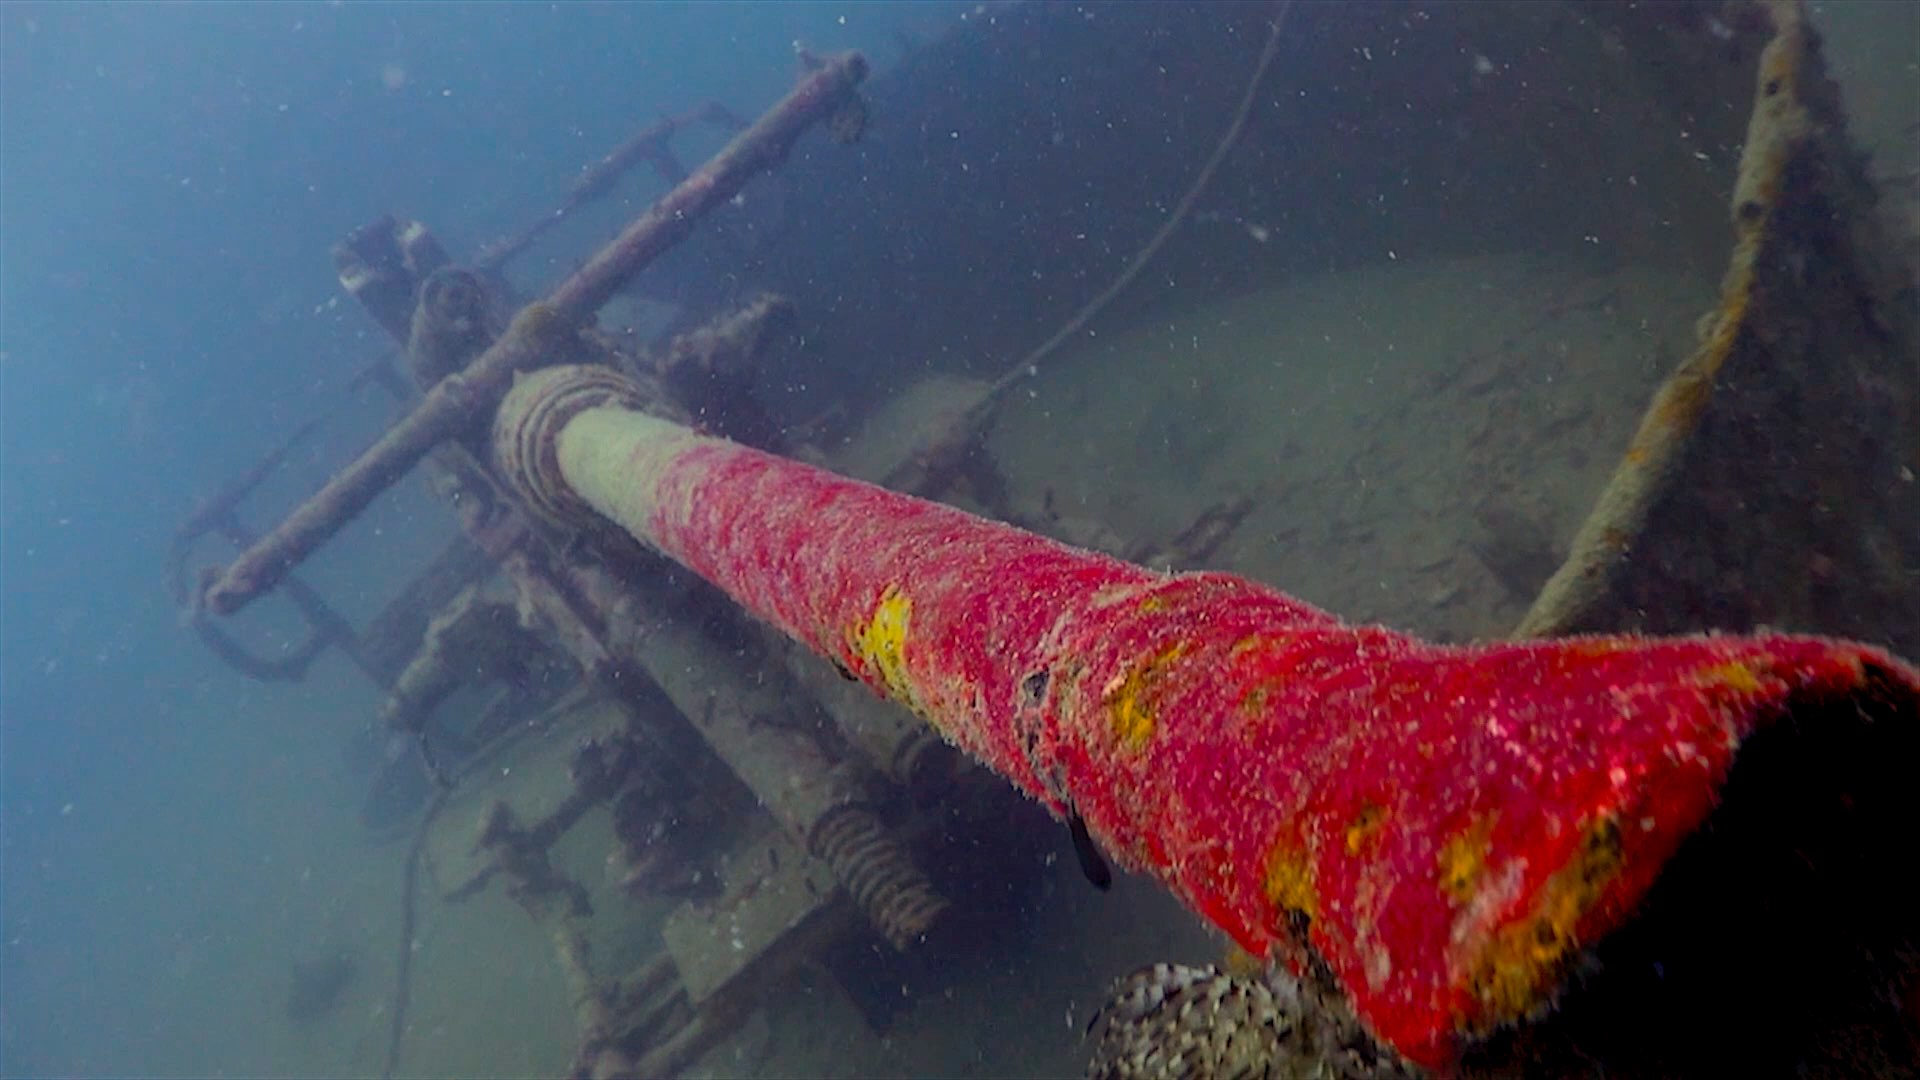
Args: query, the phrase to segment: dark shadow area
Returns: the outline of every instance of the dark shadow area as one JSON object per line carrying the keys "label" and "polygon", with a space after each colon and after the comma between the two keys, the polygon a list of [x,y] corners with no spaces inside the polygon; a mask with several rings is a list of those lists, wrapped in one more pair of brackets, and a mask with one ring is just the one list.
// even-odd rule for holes
{"label": "dark shadow area", "polygon": [[1714,817],[1679,851],[1635,921],[1606,939],[1547,1021],[1496,1037],[1472,1055],[1466,1072],[1477,1075],[1652,1077],[1713,1076],[1920,1076],[1920,907],[1913,890],[1914,827],[1920,820],[1920,712],[1911,701],[1890,705],[1893,693],[1867,693],[1858,700],[1797,702],[1787,716],[1757,734],[1743,747]]}

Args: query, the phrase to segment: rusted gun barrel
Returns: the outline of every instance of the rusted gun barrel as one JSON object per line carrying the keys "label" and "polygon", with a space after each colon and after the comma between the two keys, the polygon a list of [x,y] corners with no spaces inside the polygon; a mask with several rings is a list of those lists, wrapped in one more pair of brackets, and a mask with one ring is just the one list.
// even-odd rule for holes
{"label": "rusted gun barrel", "polygon": [[502,473],[536,509],[578,527],[615,525],[717,584],[751,611],[922,718],[1057,814],[1076,818],[1116,860],[1153,875],[1250,953],[1332,975],[1372,1034],[1422,1066],[1443,1066],[1476,1037],[1543,1011],[1584,949],[1623,923],[1718,800],[1744,742],[1767,729],[1863,730],[1897,754],[1920,734],[1920,672],[1882,651],[1849,642],[1802,636],[1595,637],[1462,647],[1435,646],[1380,627],[1356,627],[1263,585],[1222,573],[1163,574],[711,437],[640,412],[638,391],[604,368],[553,367],[521,380],[502,405],[493,434]]}
{"label": "rusted gun barrel", "polygon": [[240,555],[205,592],[205,605],[210,612],[232,614],[274,587],[286,573],[334,535],[437,444],[482,427],[517,372],[551,362],[567,329],[590,318],[627,280],[691,232],[703,215],[734,196],[755,176],[778,165],[804,130],[842,106],[868,72],[865,60],[855,52],[830,58],[806,75],[792,92],[641,216],[546,299],[524,308],[501,338],[463,370],[435,384],[418,407],[259,542]]}

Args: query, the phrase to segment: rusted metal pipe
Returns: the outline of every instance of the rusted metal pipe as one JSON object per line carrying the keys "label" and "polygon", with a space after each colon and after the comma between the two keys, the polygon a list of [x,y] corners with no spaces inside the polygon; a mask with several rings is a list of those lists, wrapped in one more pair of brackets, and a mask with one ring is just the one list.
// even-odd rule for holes
{"label": "rusted metal pipe", "polygon": [[667,185],[677,185],[686,179],[686,171],[672,152],[669,140],[682,129],[697,123],[707,123],[734,134],[748,125],[718,102],[712,102],[677,116],[663,118],[622,142],[603,157],[583,168],[560,207],[526,226],[519,232],[488,247],[474,261],[481,270],[496,270],[584,206],[602,198],[624,174],[640,161],[648,161]]}
{"label": "rusted metal pipe", "polygon": [[705,213],[733,198],[751,178],[780,164],[802,132],[842,106],[869,70],[862,55],[849,51],[827,59],[820,67],[808,73],[788,96],[728,143],[717,155],[653,205],[583,267],[562,283],[548,299],[556,313],[579,322],[597,311],[633,275],[686,236]]}
{"label": "rusted metal pipe", "polygon": [[544,512],[581,523],[609,521],[717,584],[750,610],[921,717],[1059,815],[1075,815],[1120,863],[1152,874],[1252,954],[1331,973],[1373,1034],[1421,1065],[1445,1065],[1470,1039],[1544,1009],[1581,951],[1626,920],[1671,856],[1712,810],[1743,740],[1785,715],[1837,704],[1909,739],[1920,718],[1920,672],[1878,649],[1808,636],[1577,639],[1443,648],[1380,627],[1356,627],[1263,585],[1222,573],[1162,574],[710,437],[624,407],[602,371],[554,367],[521,380],[502,407],[493,435],[503,474]]}
{"label": "rusted metal pipe", "polygon": [[779,164],[803,131],[838,108],[868,72],[866,61],[852,52],[831,58],[691,176],[660,199],[587,264],[561,284],[546,301],[524,308],[503,335],[465,370],[442,379],[409,414],[256,545],[243,552],[204,593],[207,610],[230,615],[275,586],[287,572],[333,536],[436,445],[482,426],[517,372],[552,362],[566,351],[558,338],[593,315],[627,280],[690,233],[702,215],[736,195],[753,177]]}
{"label": "rusted metal pipe", "polygon": [[327,541],[439,443],[476,427],[517,371],[537,367],[558,343],[555,336],[565,333],[550,307],[534,304],[520,314],[508,332],[467,370],[444,378],[409,415],[394,425],[354,462],[342,470],[261,541],[240,554],[205,592],[205,607],[218,614],[232,614],[277,585],[289,571]]}

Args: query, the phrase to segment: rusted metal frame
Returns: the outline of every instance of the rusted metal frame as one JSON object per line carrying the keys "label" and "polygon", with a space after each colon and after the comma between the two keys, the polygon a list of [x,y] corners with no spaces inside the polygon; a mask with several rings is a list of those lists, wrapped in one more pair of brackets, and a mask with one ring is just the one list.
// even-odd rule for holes
{"label": "rusted metal frame", "polygon": [[[799,695],[797,686],[779,678],[777,668],[757,678],[702,662],[712,651],[704,631],[686,620],[662,616],[653,627],[646,650],[615,647],[608,659],[628,664],[627,685],[608,682],[610,692],[630,693],[633,676],[644,675],[659,687],[702,741],[760,801],[770,815],[802,848],[826,862],[855,905],[891,943],[905,951],[938,923],[949,907],[877,818],[864,782],[865,774],[803,732],[759,720],[791,706]],[[567,567],[568,584],[597,597],[606,591],[579,577],[583,568]],[[640,603],[664,616],[670,607],[657,595],[640,595]]]}
{"label": "rusted metal frame", "polygon": [[385,215],[353,230],[332,249],[339,284],[404,348],[407,342],[414,305],[415,283],[451,261],[447,253],[421,223]]}
{"label": "rusted metal frame", "polygon": [[[508,882],[508,891],[533,919],[549,931],[559,966],[567,986],[570,1009],[581,1032],[574,1073],[581,1075],[631,1075],[631,1071],[609,1040],[618,1027],[613,1007],[617,990],[594,973],[586,927],[591,915],[584,888],[576,881],[553,868],[547,858],[545,838],[516,823],[504,802],[495,804],[479,844],[494,855],[494,863]],[[575,804],[590,798],[581,789],[568,803]]]}
{"label": "rusted metal frame", "polygon": [[593,969],[590,945],[585,930],[588,917],[576,912],[564,912],[552,916],[552,938],[557,959],[567,985],[570,1006],[580,1033],[572,1075],[587,1077],[636,1075],[613,1041],[618,1025],[614,1005],[616,990],[613,985],[598,977]]}
{"label": "rusted metal frame", "polygon": [[195,611],[190,618],[190,627],[207,647],[226,664],[248,677],[260,682],[297,681],[303,679],[311,664],[331,644],[324,635],[315,630],[302,643],[282,657],[270,659],[255,654],[211,622],[203,612]]}
{"label": "rusted metal frame", "polygon": [[[295,578],[287,579],[288,594],[310,630],[301,645],[273,659],[260,655],[214,625],[200,603],[200,588],[187,564],[200,537],[217,532],[241,551],[259,539],[239,521],[239,506],[286,461],[292,450],[343,409],[337,408],[300,425],[244,473],[201,502],[177,529],[169,551],[167,572],[169,592],[183,611],[183,620],[223,662],[258,681],[296,681],[303,678],[311,663],[330,645],[341,644],[352,660],[377,684],[386,686],[397,667],[376,661],[381,651],[368,646],[317,592]],[[344,390],[350,399],[368,385],[377,385],[401,402],[412,394],[387,355],[369,362],[350,378]]]}
{"label": "rusted metal frame", "polygon": [[398,594],[360,631],[359,640],[372,656],[404,656],[402,649],[410,652],[423,633],[432,613],[466,586],[492,570],[494,560],[483,546],[467,535],[455,535],[414,579]]}
{"label": "rusted metal frame", "polygon": [[601,158],[585,167],[571,186],[563,205],[508,237],[488,246],[477,257],[474,265],[485,271],[495,271],[527,248],[541,236],[569,218],[577,210],[602,198],[627,171],[643,160],[653,166],[656,173],[669,185],[677,185],[686,178],[686,171],[670,150],[670,139],[681,130],[698,123],[708,123],[734,133],[748,125],[718,102],[712,102],[677,116],[665,118],[630,137]]}
{"label": "rusted metal frame", "polygon": [[[807,695],[778,665],[754,674],[706,662],[714,651],[706,631],[684,618],[667,617],[653,627],[647,649],[622,653],[633,669],[651,678],[720,761],[754,794],[768,814],[801,849],[825,862],[854,905],[894,947],[907,951],[946,916],[949,906],[878,817],[863,758],[845,758],[802,730],[766,720],[803,703]],[[648,605],[666,608],[656,597],[646,597]]]}
{"label": "rusted metal frame", "polygon": [[[231,667],[249,677],[262,682],[299,681],[317,657],[338,640],[307,614],[311,607],[333,614],[312,590],[295,578],[288,578],[289,596],[308,618],[309,632],[301,644],[277,658],[269,658],[256,654],[213,623],[203,608],[191,605],[186,609],[185,622],[210,650]],[[376,672],[362,665],[367,674],[377,682],[383,682]],[[336,622],[337,616],[323,620],[327,623]]]}
{"label": "rusted metal frame", "polygon": [[[624,1028],[619,1037],[620,1043],[631,1051],[647,1055],[658,1048],[682,1044],[681,1033],[701,1019],[707,1010],[696,1010],[685,989],[676,963],[672,955],[662,952],[623,980],[620,1007]],[[655,1076],[675,1075],[678,1069],[643,1068],[652,1057],[646,1056],[632,1069],[636,1075]]]}
{"label": "rusted metal frame", "polygon": [[[368,650],[348,621],[331,607],[317,591],[298,578],[290,577],[285,583],[284,593],[311,629],[312,656],[316,656],[329,645],[337,647],[377,684],[384,686],[392,681],[394,672],[390,663],[383,663],[380,656]],[[258,534],[247,528],[232,514],[215,526],[221,536],[239,550],[258,540]],[[203,639],[219,632],[203,617],[195,621]],[[304,661],[299,674],[304,674]]]}
{"label": "rusted metal frame", "polygon": [[688,178],[654,204],[615,239],[553,292],[547,301],[557,314],[571,321],[579,322],[598,310],[623,285],[658,256],[688,236],[703,215],[734,197],[750,179],[779,165],[802,133],[840,107],[867,74],[867,65],[861,54],[849,52],[832,58],[803,78],[795,89]]}
{"label": "rusted metal frame", "polygon": [[835,110],[866,75],[866,61],[855,52],[829,60],[689,178],[657,202],[587,264],[561,284],[546,301],[524,309],[502,337],[464,371],[445,378],[426,394],[419,406],[259,543],[240,555],[205,592],[205,607],[218,614],[232,614],[275,586],[294,567],[334,535],[437,445],[484,424],[516,373],[552,362],[556,354],[564,354],[572,327],[584,321],[636,273],[690,233],[701,216],[734,196],[755,176],[779,164],[803,131]]}
{"label": "rusted metal frame", "polygon": [[212,624],[196,601],[195,587],[187,563],[196,541],[209,533],[217,533],[242,550],[254,539],[237,519],[238,505],[281,466],[294,448],[320,426],[320,417],[301,425],[244,474],[201,503],[176,532],[168,559],[169,588],[193,630],[214,653],[230,666],[259,681],[295,681],[303,677],[313,660],[329,646],[339,643],[376,682],[381,677],[363,661],[350,625],[298,578],[288,578],[286,592],[310,630],[306,639],[297,647],[275,659],[258,655]]}
{"label": "rusted metal frame", "polygon": [[366,366],[349,381],[348,390],[355,391],[366,385],[377,385],[387,392],[397,402],[407,402],[412,398],[414,390],[407,382],[393,362],[395,354],[388,354]]}
{"label": "rusted metal frame", "polygon": [[593,807],[615,795],[639,762],[639,745],[623,738],[615,742],[588,744],[577,751],[570,769],[575,789],[552,811],[532,823],[521,825],[504,802],[494,803],[479,843],[494,856],[483,870],[447,897],[454,900],[475,893],[497,875],[507,879],[509,893],[549,931],[580,1037],[570,1075],[582,1076],[660,1075],[636,1067],[630,1055],[666,1045],[686,1046],[689,1027],[705,1032],[722,1030],[711,1023],[710,1010],[693,1008],[671,956],[659,955],[624,981],[603,979],[594,970],[587,928],[592,913],[580,883],[553,868],[548,856],[551,845]]}
{"label": "rusted metal frame", "polygon": [[[489,488],[488,512],[476,514],[457,508],[460,523],[472,545],[514,583],[522,597],[549,625],[569,655],[589,677],[605,670],[612,657],[607,645],[607,626],[588,596],[591,588],[572,578],[562,561],[552,557],[553,545],[500,489],[486,463],[463,442],[452,441],[435,448],[436,461],[467,484]],[[423,628],[433,609],[451,597],[452,591],[431,600],[411,588],[383,612],[381,627],[418,621]],[[369,314],[406,348],[407,340],[402,332],[411,319],[385,318],[373,304],[374,294],[349,288],[368,307]],[[425,226],[417,223],[408,223],[406,249],[440,253],[440,266],[450,262]],[[398,262],[388,269],[402,274],[427,268]],[[407,396],[418,394],[418,388],[402,380]],[[410,278],[405,291],[410,297],[418,284]],[[353,236],[366,237],[369,228],[362,227]]]}

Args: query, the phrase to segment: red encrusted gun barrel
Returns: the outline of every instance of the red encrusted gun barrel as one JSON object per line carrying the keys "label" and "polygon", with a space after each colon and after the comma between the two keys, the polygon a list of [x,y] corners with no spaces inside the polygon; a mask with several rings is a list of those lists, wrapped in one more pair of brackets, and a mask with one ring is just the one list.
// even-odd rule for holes
{"label": "red encrusted gun barrel", "polygon": [[1375,1034],[1420,1064],[1445,1063],[1465,1040],[1544,1007],[1577,952],[1622,922],[1679,845],[1705,818],[1744,738],[1792,706],[1871,697],[1913,723],[1920,675],[1885,652],[1811,637],[1592,638],[1445,648],[1377,627],[1355,627],[1268,587],[1222,573],[1163,574],[674,426],[621,406],[630,400],[603,374],[556,368],[527,379],[503,408],[495,435],[506,468],[533,501],[562,516],[594,511],[714,582],[745,606],[925,720],[1057,813],[1073,810],[1122,865],[1154,875],[1251,953],[1301,965],[1317,954]]}

